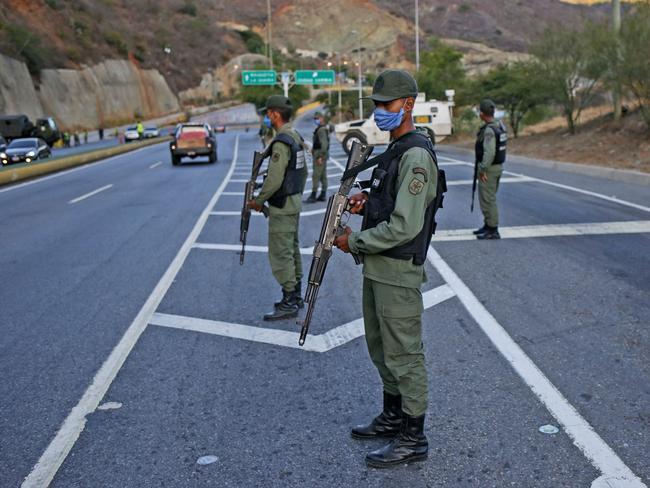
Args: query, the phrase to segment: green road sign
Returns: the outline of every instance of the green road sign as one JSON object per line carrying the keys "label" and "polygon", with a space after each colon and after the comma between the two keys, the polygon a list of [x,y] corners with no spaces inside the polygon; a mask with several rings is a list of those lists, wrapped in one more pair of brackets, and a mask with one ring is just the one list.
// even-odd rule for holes
{"label": "green road sign", "polygon": [[334,70],[299,70],[295,72],[295,83],[298,84],[323,85],[330,85],[335,84],[336,75]]}
{"label": "green road sign", "polygon": [[242,85],[276,85],[276,71],[272,70],[251,70],[249,71],[242,71]]}

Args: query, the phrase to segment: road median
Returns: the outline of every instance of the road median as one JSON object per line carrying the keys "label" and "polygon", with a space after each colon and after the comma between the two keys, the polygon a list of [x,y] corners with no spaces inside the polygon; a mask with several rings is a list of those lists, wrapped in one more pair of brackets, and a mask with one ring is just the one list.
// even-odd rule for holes
{"label": "road median", "polygon": [[90,151],[45,162],[27,165],[16,168],[6,167],[0,170],[0,186],[44,175],[87,164],[126,153],[145,147],[157,144],[171,140],[171,137],[160,137],[112,147]]}

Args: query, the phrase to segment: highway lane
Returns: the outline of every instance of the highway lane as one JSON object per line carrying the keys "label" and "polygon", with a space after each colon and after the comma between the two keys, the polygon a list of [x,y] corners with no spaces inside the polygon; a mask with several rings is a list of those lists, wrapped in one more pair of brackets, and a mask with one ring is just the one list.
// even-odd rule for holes
{"label": "highway lane", "polygon": [[[172,169],[166,143],[114,158],[110,161],[17,188],[5,188],[0,194],[0,249],[0,272],[5,285],[0,316],[2,326],[0,395],[3,399],[0,431],[2,486],[16,486],[29,471],[114,345],[122,334],[162,273],[213,192],[213,185],[225,175],[226,165],[191,164]],[[233,135],[219,136],[219,156],[226,160],[231,156]],[[113,185],[110,189],[73,204],[71,200],[109,184]]]}
{"label": "highway lane", "polygon": [[[122,402],[121,409],[94,412],[51,486],[279,486],[393,486],[588,486],[601,475],[565,432],[546,436],[536,430],[545,423],[559,425],[484,333],[481,316],[467,307],[468,297],[448,292],[449,276],[427,264],[429,283],[423,288],[431,306],[425,313],[431,404],[427,425],[432,451],[428,462],[384,473],[365,468],[363,454],[376,443],[359,443],[348,438],[348,426],[377,412],[379,383],[358,333],[361,271],[340,253],[333,258],[317,309],[310,343],[329,348],[320,353],[298,351],[294,341],[296,326],[291,321],[268,326],[260,318],[278,294],[264,252],[249,251],[243,268],[230,246],[237,246],[241,182],[228,182],[200,234],[179,270],[146,329],[102,400]],[[22,323],[9,328],[3,390],[15,405],[2,419],[12,434],[0,450],[15,468],[3,475],[10,486],[26,473],[137,313],[226,174],[235,134],[221,136],[220,165],[190,167],[173,174],[162,149],[152,148],[134,163],[120,160],[89,169],[104,176],[88,178],[82,172],[17,190],[27,195],[12,202],[13,217],[1,228],[18,227],[2,244],[8,246],[1,269],[6,281],[25,275],[2,313]],[[453,230],[477,228],[480,218],[468,212],[471,168],[458,163],[468,156],[445,148],[439,158],[452,184],[442,213],[435,250],[529,357],[634,473],[648,482],[648,378],[649,239],[646,233],[554,236],[560,224],[600,225],[619,221],[626,225],[649,220],[647,211],[518,177],[503,185],[500,195],[503,227],[537,225],[534,236],[486,243],[453,240]],[[647,192],[641,187],[584,177],[584,189],[617,196],[647,207]],[[240,132],[238,158],[229,179],[242,179],[258,142],[252,133]],[[511,164],[508,170],[579,187],[583,177]],[[320,225],[322,213],[302,217],[301,242],[307,253]],[[266,243],[264,218],[254,218],[248,243],[262,251]],[[33,281],[27,277],[42,278],[44,292],[23,294]],[[115,185],[74,205],[66,202],[109,184]],[[196,466],[198,456],[214,453],[219,460],[210,466]],[[342,340],[326,333],[345,323],[347,334]],[[121,179],[123,166],[145,174]],[[313,130],[308,119],[299,125],[305,136]],[[332,156],[344,163],[342,150],[336,145]],[[27,455],[12,450],[15,442]],[[303,210],[323,209],[322,203]],[[67,260],[60,249],[71,249]]]}

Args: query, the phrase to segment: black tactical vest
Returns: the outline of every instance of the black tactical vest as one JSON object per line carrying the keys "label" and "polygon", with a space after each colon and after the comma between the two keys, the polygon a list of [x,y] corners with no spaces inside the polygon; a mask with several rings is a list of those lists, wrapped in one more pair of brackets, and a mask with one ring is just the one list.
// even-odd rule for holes
{"label": "black tactical vest", "polygon": [[476,161],[481,162],[483,159],[484,151],[484,147],[483,143],[484,139],[484,132],[488,126],[494,131],[496,139],[496,152],[494,160],[491,164],[502,164],[506,161],[507,135],[507,131],[500,121],[498,126],[486,124],[482,127],[477,134],[477,138],[475,146]]}
{"label": "black tactical vest", "polygon": [[322,127],[323,126],[318,126],[315,130],[313,134],[313,143],[312,147],[313,151],[321,149],[321,144],[320,139],[318,136],[318,132]]}
{"label": "black tactical vest", "polygon": [[290,149],[291,153],[289,163],[286,170],[282,184],[279,190],[274,193],[268,201],[271,206],[282,208],[286,203],[287,197],[295,194],[302,193],[306,179],[306,173],[307,171],[305,159],[305,153],[301,145],[296,143],[292,136],[285,133],[281,133],[275,137],[268,147],[266,157],[272,153],[273,144],[278,143],[286,144]]}
{"label": "black tactical vest", "polygon": [[415,238],[407,243],[385,251],[380,254],[393,258],[404,260],[412,260],[414,264],[420,265],[424,264],[429,246],[436,227],[435,215],[438,209],[442,207],[444,194],[447,190],[445,172],[439,169],[433,145],[427,136],[418,132],[411,132],[390,144],[386,153],[392,153],[392,157],[384,159],[373,171],[371,180],[365,185],[370,187],[369,198],[364,207],[364,214],[362,230],[376,227],[381,222],[388,221],[395,207],[397,195],[396,183],[398,175],[400,160],[405,152],[414,147],[419,147],[428,151],[432,158],[438,175],[437,182],[436,196],[426,209],[423,228]]}

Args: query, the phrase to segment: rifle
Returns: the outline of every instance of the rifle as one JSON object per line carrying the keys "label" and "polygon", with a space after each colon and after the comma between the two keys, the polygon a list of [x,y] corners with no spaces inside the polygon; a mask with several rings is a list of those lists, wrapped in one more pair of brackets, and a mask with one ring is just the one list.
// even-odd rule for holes
{"label": "rifle", "polygon": [[[297,323],[302,326],[299,341],[300,346],[304,345],[310,323],[312,318],[319,289],[321,285],[328,261],[331,256],[335,238],[343,234],[345,230],[341,223],[342,216],[350,210],[349,205],[349,193],[357,176],[351,176],[341,181],[338,191],[329,198],[327,208],[321,229],[319,240],[315,244],[305,297],[304,301],[308,304],[305,319]],[[374,148],[365,144],[354,142],[349,155],[346,167],[346,171],[365,163]],[[358,255],[352,254],[356,264],[361,264],[361,259]]]}
{"label": "rifle", "polygon": [[474,166],[474,170],[472,186],[472,193],[470,210],[472,213],[474,208],[475,194],[477,185],[478,173],[478,161],[476,161]]}
{"label": "rifle", "polygon": [[[266,152],[261,153],[256,151],[255,150],[251,175],[250,180],[246,183],[244,195],[244,200],[241,213],[240,232],[240,241],[242,244],[242,249],[240,255],[240,265],[243,265],[244,261],[246,240],[250,222],[251,210],[247,205],[248,201],[252,200],[254,196],[254,190],[262,186],[257,181],[262,163],[267,155]],[[261,210],[265,217],[268,217],[268,209],[266,206]]]}

